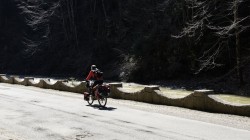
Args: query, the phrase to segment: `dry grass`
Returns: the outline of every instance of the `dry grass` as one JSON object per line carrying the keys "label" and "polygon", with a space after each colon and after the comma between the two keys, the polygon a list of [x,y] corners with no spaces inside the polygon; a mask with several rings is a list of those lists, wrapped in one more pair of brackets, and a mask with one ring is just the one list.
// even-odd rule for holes
{"label": "dry grass", "polygon": [[182,89],[173,89],[164,87],[160,87],[160,91],[170,97],[175,98],[182,98],[191,94],[192,93],[194,92],[192,91],[190,91]]}
{"label": "dry grass", "polygon": [[[170,97],[177,98],[181,98],[186,96],[192,93],[194,91],[189,91],[182,89],[173,89],[164,87],[160,87],[160,91],[164,94],[165,94]],[[134,83],[121,83],[123,84],[123,88],[121,88],[122,91],[127,92],[137,92],[142,90],[148,85],[142,85]]]}
{"label": "dry grass", "polygon": [[242,104],[246,105],[250,105],[250,97],[239,96],[235,95],[230,95],[220,94],[215,96],[227,102],[231,103]]}
{"label": "dry grass", "polygon": [[123,85],[122,89],[121,87],[120,89],[125,92],[138,92],[144,89],[145,85],[143,85],[132,83],[122,83]]}

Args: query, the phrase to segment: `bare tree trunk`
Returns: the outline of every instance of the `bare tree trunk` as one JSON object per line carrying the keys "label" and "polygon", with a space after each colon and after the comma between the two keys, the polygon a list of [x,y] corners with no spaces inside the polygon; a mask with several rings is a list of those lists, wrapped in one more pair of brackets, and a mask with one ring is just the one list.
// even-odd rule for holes
{"label": "bare tree trunk", "polygon": [[48,33],[49,31],[48,35],[47,39],[48,37],[48,44],[49,48],[52,48],[51,40],[52,41],[50,33],[50,25],[48,25]]}
{"label": "bare tree trunk", "polygon": [[237,24],[238,20],[238,2],[239,4],[238,0],[234,0],[234,24],[236,24],[235,27],[236,32],[235,36],[236,42],[236,64],[238,77],[241,85],[244,83],[242,70],[241,61],[241,51],[240,40],[240,36],[239,29]]}
{"label": "bare tree trunk", "polygon": [[[65,0],[67,15],[67,20],[66,20],[68,24],[69,25],[68,28],[69,35],[68,35],[70,46],[72,42],[75,45],[72,45],[76,51],[77,47],[78,49],[78,41],[77,28],[75,22],[75,9],[76,9],[74,5],[74,2],[76,1],[70,0]],[[67,25],[67,24],[65,25],[66,27]],[[64,21],[66,24],[65,20]]]}
{"label": "bare tree trunk", "polygon": [[107,21],[107,16],[106,9],[104,3],[104,1],[102,0],[102,4],[104,13],[105,18]]}
{"label": "bare tree trunk", "polygon": [[[65,36],[68,43],[71,42],[68,40],[70,40],[68,36],[69,36],[68,33],[67,27],[66,26],[64,12],[63,13],[64,9],[62,8],[62,4],[61,3],[60,11],[61,9],[61,14],[63,23],[63,27]],[[62,1],[60,2],[62,3]]]}
{"label": "bare tree trunk", "polygon": [[2,15],[3,16],[2,12],[3,10],[2,11],[3,7],[3,4],[1,0],[0,1],[0,28],[2,25],[3,19]]}
{"label": "bare tree trunk", "polygon": [[95,0],[94,5],[94,15],[96,11],[96,3],[97,5],[96,1],[97,0]]}
{"label": "bare tree trunk", "polygon": [[[68,27],[69,31],[68,29],[69,35],[69,41],[70,39],[69,43],[70,47],[73,39],[72,40],[72,35],[73,31],[72,26],[73,28],[71,15],[70,2],[67,0],[65,0],[65,2],[67,9],[67,18],[68,24],[69,26]],[[74,50],[75,48],[75,46],[73,45]]]}
{"label": "bare tree trunk", "polygon": [[71,12],[72,18],[72,22],[73,28],[72,26],[73,30],[72,28],[75,38],[76,44],[76,48],[78,48],[78,41],[77,28],[75,22],[75,15],[76,11],[75,13],[76,8],[74,6],[74,2],[75,1],[71,0],[70,7],[71,5]]}

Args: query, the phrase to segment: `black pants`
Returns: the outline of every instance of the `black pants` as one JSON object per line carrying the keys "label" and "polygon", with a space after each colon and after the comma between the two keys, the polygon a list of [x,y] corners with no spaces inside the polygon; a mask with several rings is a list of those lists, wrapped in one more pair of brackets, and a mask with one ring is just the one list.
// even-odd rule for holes
{"label": "black pants", "polygon": [[[97,80],[95,81],[94,82],[94,83],[90,89],[90,92],[93,96],[94,94],[93,88],[97,85],[102,85],[103,84],[103,80]],[[96,88],[96,90],[97,90],[97,89]]]}
{"label": "black pants", "polygon": [[98,80],[94,81],[94,83],[92,87],[92,88],[96,86],[97,85],[102,85],[103,84],[103,80]]}

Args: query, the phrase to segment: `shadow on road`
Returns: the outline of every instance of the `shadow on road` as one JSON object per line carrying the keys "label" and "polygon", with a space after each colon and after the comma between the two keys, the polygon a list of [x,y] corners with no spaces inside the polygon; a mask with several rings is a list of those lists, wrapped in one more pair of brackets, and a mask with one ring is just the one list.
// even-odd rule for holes
{"label": "shadow on road", "polygon": [[118,108],[110,107],[103,107],[97,104],[92,105],[90,106],[91,105],[87,105],[85,106],[89,106],[95,109],[104,110],[109,111],[113,111],[117,109]]}

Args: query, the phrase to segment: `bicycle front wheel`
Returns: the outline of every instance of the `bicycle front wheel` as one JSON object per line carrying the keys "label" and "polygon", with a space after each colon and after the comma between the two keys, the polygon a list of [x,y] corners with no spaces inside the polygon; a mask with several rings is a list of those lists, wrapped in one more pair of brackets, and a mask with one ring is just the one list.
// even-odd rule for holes
{"label": "bicycle front wheel", "polygon": [[89,95],[89,97],[88,104],[91,105],[93,104],[94,100],[94,96],[93,95]]}

